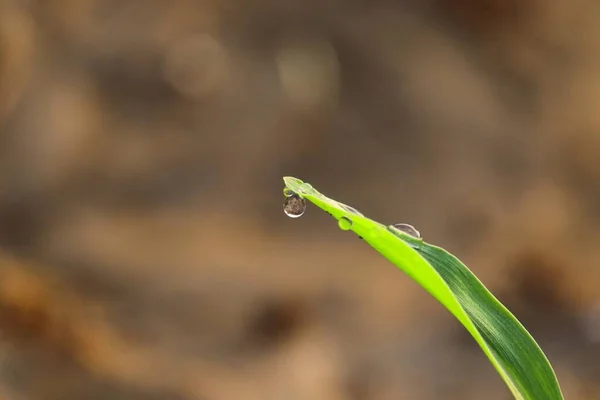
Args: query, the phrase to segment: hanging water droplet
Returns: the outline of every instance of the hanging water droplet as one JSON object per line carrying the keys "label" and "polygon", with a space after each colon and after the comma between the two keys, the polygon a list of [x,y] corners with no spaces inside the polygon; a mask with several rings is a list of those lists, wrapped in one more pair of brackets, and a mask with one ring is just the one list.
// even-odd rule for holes
{"label": "hanging water droplet", "polygon": [[286,186],[283,190],[283,193],[285,197],[289,197],[293,195],[294,193],[295,192],[291,189],[287,187]]}
{"label": "hanging water droplet", "polygon": [[409,224],[403,223],[398,223],[400,224],[395,224],[391,225],[391,227],[397,230],[401,231],[419,239],[422,238],[422,237],[420,233],[416,228]]}
{"label": "hanging water droplet", "polygon": [[306,201],[296,193],[292,193],[291,195],[286,197],[283,205],[283,209],[286,215],[291,218],[297,218],[303,215],[306,209]]}
{"label": "hanging water droplet", "polygon": [[339,228],[342,230],[346,231],[351,229],[353,224],[353,223],[349,218],[345,217],[341,217],[338,221]]}

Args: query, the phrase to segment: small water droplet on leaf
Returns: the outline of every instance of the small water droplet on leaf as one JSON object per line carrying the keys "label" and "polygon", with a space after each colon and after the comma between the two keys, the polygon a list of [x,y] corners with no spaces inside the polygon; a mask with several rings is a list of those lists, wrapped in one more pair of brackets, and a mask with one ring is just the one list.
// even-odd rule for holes
{"label": "small water droplet on leaf", "polygon": [[338,202],[338,205],[343,209],[346,211],[356,215],[363,216],[363,214],[354,208],[345,204]]}
{"label": "small water droplet on leaf", "polygon": [[306,209],[306,200],[301,197],[296,193],[292,193],[291,195],[286,197],[283,205],[283,209],[286,215],[291,218],[297,218],[303,215]]}
{"label": "small water droplet on leaf", "polygon": [[289,197],[293,195],[294,193],[295,192],[291,189],[287,187],[286,186],[283,190],[283,193],[285,197]]}
{"label": "small water droplet on leaf", "polygon": [[338,221],[339,228],[342,230],[346,231],[351,229],[353,224],[351,220],[349,218],[345,217],[341,217]]}
{"label": "small water droplet on leaf", "polygon": [[420,233],[416,228],[409,224],[404,223],[401,223],[397,224],[391,225],[391,227],[397,230],[401,231],[419,239],[422,238],[422,237]]}
{"label": "small water droplet on leaf", "polygon": [[311,184],[307,183],[302,183],[299,189],[300,192],[304,194],[309,194],[314,191],[314,190]]}

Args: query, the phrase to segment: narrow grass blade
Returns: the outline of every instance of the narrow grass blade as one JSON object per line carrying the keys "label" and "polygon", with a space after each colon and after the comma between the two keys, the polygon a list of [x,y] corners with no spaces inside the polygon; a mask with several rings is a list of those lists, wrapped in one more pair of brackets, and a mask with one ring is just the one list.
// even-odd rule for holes
{"label": "narrow grass blade", "polygon": [[345,230],[351,230],[420,285],[442,304],[459,320],[475,339],[500,375],[516,399],[531,400],[559,400],[563,398],[556,376],[548,360],[533,338],[514,316],[493,296],[472,272],[457,258],[440,247],[436,247],[391,226],[386,226],[364,216],[355,209],[321,194],[309,184],[292,177],[285,177],[284,181],[287,188],[306,200],[311,202],[335,218]]}

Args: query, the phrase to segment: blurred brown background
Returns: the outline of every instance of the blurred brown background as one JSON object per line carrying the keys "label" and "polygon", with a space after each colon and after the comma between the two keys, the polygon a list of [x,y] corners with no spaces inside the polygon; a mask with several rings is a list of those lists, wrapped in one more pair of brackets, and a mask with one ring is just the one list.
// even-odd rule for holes
{"label": "blurred brown background", "polygon": [[295,175],[380,221],[413,223],[429,241],[456,253],[526,325],[553,362],[567,399],[600,399],[600,5],[596,0],[429,0],[276,0],[104,0],[0,0],[0,399],[135,399],[266,400],[511,399],[499,376],[459,323],[413,282],[314,207],[296,221],[283,216],[282,175]]}

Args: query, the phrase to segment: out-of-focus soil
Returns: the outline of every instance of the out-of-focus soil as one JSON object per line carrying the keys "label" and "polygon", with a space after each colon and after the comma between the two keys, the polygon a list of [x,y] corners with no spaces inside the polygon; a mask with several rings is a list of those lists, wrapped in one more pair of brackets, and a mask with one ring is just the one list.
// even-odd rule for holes
{"label": "out-of-focus soil", "polygon": [[313,207],[297,221],[284,218],[281,176],[295,175],[380,221],[413,223],[428,241],[444,246],[464,260],[532,332],[554,365],[567,399],[600,399],[600,12],[597,2],[457,0],[320,2],[316,1],[138,0],[120,1],[0,0],[0,399],[137,399],[268,400],[507,399],[511,396],[483,354],[456,321],[418,286]]}

